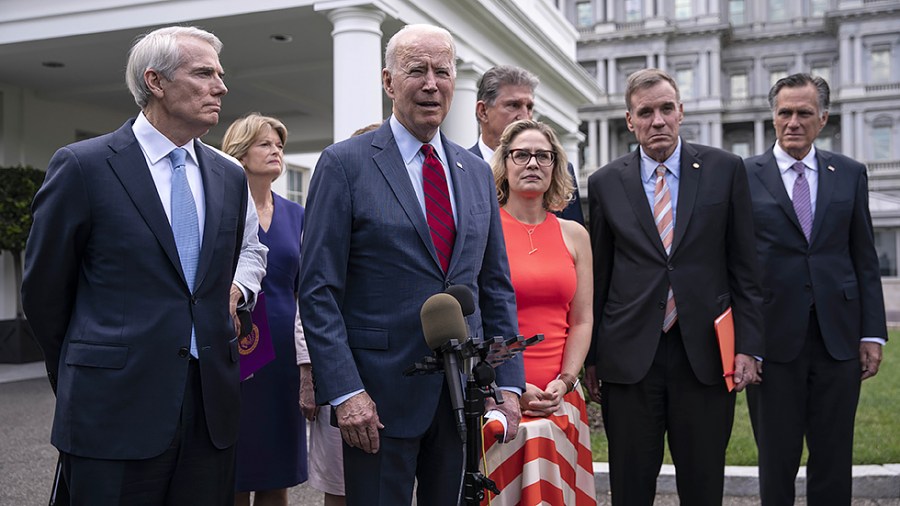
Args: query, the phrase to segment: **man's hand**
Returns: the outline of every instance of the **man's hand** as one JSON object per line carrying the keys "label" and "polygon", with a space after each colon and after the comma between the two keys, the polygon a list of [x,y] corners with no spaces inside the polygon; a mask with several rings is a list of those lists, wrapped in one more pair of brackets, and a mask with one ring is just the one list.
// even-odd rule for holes
{"label": "man's hand", "polygon": [[521,420],[521,414],[518,395],[513,392],[505,390],[499,390],[504,401],[502,404],[497,404],[493,398],[488,398],[485,403],[485,409],[488,411],[495,409],[504,414],[507,420],[507,429],[506,438],[503,442],[505,443],[513,440],[516,436],[518,431],[518,427]]}
{"label": "man's hand", "polygon": [[755,357],[741,353],[735,355],[735,369],[733,377],[735,385],[735,391],[740,393],[748,384],[757,384],[761,382],[761,378],[759,373],[760,369],[757,361]]}
{"label": "man's hand", "polygon": [[587,365],[585,369],[583,382],[587,387],[590,399],[597,403],[601,402],[600,384],[601,384],[596,375],[596,365]]}
{"label": "man's hand", "polygon": [[876,342],[864,341],[860,343],[860,362],[862,373],[861,379],[865,380],[876,375],[879,369],[882,358],[882,345]]}
{"label": "man's hand", "polygon": [[230,292],[229,311],[233,321],[234,330],[236,336],[240,337],[240,332],[241,328],[240,321],[237,315],[237,306],[243,301],[243,294],[234,282],[231,286]]}
{"label": "man's hand", "polygon": [[348,399],[335,408],[337,421],[344,441],[352,447],[359,448],[368,453],[374,454],[379,451],[380,438],[378,430],[385,428],[380,422],[374,402],[366,392],[361,392]]}
{"label": "man's hand", "polygon": [[300,375],[300,385],[299,400],[301,412],[306,419],[310,421],[314,421],[317,415],[319,409],[315,401],[312,369],[311,364],[303,364],[299,365]]}

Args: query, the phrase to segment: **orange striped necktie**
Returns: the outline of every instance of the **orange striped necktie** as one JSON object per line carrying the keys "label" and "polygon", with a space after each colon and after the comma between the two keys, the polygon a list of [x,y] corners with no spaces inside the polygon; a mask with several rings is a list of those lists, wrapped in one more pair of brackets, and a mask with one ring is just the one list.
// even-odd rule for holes
{"label": "orange striped necktie", "polygon": [[[666,170],[665,165],[661,164],[656,167],[656,181],[654,193],[654,220],[663,245],[667,255],[671,254],[674,226],[670,190],[665,178]],[[668,290],[663,327],[663,332],[668,332],[674,324],[677,318],[677,310],[675,304],[673,291],[670,283]]]}

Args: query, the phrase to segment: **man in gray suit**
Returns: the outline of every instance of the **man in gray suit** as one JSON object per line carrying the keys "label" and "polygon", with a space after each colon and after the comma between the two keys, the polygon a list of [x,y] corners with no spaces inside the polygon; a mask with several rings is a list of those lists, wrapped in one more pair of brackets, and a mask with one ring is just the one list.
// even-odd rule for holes
{"label": "man in gray suit", "polygon": [[764,505],[793,505],[795,483],[805,436],[809,452],[807,468],[807,496],[810,504],[850,504],[852,488],[852,452],[855,415],[862,381],[877,374],[887,336],[884,302],[868,204],[867,176],[865,166],[845,156],[816,148],[813,142],[827,122],[830,99],[829,85],[820,77],[798,73],[778,80],[768,95],[777,141],[766,153],[746,160],[756,233],[756,243],[762,269],[766,350],[764,382],[748,389],[748,402],[759,454],[761,500]]}
{"label": "man in gray suit", "polygon": [[[431,353],[424,340],[419,313],[425,300],[452,285],[464,285],[474,293],[476,304],[468,325],[482,336],[509,336],[517,333],[515,296],[511,285],[492,174],[485,162],[445,137],[439,128],[451,104],[455,78],[455,45],[448,31],[424,24],[404,27],[387,44],[382,87],[393,102],[392,116],[378,129],[328,147],[321,155],[312,179],[306,211],[299,306],[314,370],[317,402],[331,404],[343,436],[347,502],[351,505],[409,505],[416,478],[418,504],[455,506],[458,502],[463,466],[463,447],[457,434],[443,374],[404,377],[402,370]],[[521,359],[514,359],[497,368],[497,382],[506,400],[502,405],[513,436],[519,420],[517,393],[525,386]]]}
{"label": "man in gray suit", "polygon": [[48,374],[57,398],[51,441],[62,453],[63,472],[74,504],[165,504],[222,505],[233,503],[233,457],[239,417],[239,357],[233,311],[239,299],[253,299],[265,272],[266,248],[258,243],[256,215],[243,170],[197,140],[217,123],[225,87],[218,55],[222,43],[213,34],[191,27],[167,27],[152,32],[135,43],[128,56],[127,83],[142,113],[114,132],[61,148],[51,159],[45,183],[34,199],[34,224],[27,245],[23,297],[25,312],[44,353]]}

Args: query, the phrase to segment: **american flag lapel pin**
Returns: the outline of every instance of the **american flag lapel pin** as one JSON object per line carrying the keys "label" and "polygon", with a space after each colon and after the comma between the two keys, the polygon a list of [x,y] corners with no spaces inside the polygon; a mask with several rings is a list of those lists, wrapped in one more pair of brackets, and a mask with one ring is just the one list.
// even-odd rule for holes
{"label": "american flag lapel pin", "polygon": [[827,167],[829,171],[833,172],[835,171],[835,167],[831,165],[830,165]]}
{"label": "american flag lapel pin", "polygon": [[692,165],[692,166],[694,169],[698,169],[700,168],[700,164],[696,162],[695,161]]}

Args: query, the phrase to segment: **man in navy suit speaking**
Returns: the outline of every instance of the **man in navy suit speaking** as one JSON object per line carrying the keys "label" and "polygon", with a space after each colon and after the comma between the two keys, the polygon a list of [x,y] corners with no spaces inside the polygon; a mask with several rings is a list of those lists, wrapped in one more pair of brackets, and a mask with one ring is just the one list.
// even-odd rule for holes
{"label": "man in navy suit speaking", "polygon": [[257,221],[243,169],[197,140],[218,122],[222,96],[227,92],[218,55],[222,43],[215,35],[193,27],[167,27],[151,32],[136,42],[129,54],[126,79],[141,113],[114,132],[61,148],[51,159],[44,184],[33,201],[34,222],[26,249],[26,268],[22,291],[25,311],[44,354],[48,375],[57,397],[51,442],[59,449],[72,504],[165,504],[224,505],[233,503],[233,457],[239,417],[239,357],[233,311],[239,300],[252,301],[265,273],[266,248],[257,241]]}
{"label": "man in navy suit speaking", "polygon": [[[475,311],[469,318],[469,327],[482,336],[510,336],[517,333],[515,297],[511,284],[492,173],[484,161],[446,138],[439,130],[452,101],[456,71],[454,42],[447,30],[427,25],[410,25],[400,30],[387,44],[382,80],[384,90],[393,102],[391,118],[376,130],[330,146],[322,154],[313,175],[308,198],[301,274],[299,308],[314,369],[317,402],[332,404],[343,437],[347,502],[351,505],[410,505],[415,479],[419,504],[456,506],[459,498],[465,452],[452,415],[451,403],[443,375],[405,377],[402,370],[431,353],[424,340],[419,311],[427,298],[454,285],[466,285],[475,296]],[[507,402],[502,403],[513,436],[520,417],[516,393],[525,387],[522,363],[519,357],[497,367],[497,382]]]}

